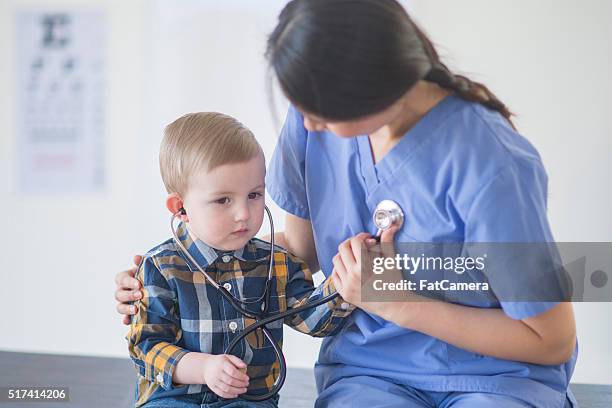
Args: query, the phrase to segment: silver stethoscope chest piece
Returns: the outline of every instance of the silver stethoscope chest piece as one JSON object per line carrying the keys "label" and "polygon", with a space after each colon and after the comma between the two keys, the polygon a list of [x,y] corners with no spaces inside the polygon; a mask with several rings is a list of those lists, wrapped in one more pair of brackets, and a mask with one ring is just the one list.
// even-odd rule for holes
{"label": "silver stethoscope chest piece", "polygon": [[382,200],[377,206],[373,215],[373,220],[379,231],[379,234],[393,226],[402,227],[404,220],[404,215],[402,209],[395,201],[389,200]]}

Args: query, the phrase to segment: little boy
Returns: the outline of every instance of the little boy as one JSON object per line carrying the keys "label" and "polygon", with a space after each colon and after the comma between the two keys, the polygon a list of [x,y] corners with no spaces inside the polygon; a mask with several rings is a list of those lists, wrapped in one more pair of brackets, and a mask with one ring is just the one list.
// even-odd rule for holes
{"label": "little boy", "polygon": [[[245,318],[230,305],[181,251],[172,238],[147,252],[136,275],[143,288],[143,298],[137,302],[138,312],[133,318],[128,335],[129,352],[139,371],[135,405],[148,407],[165,406],[264,407],[278,406],[278,395],[261,402],[250,402],[240,398],[242,393],[261,394],[270,391],[279,370],[274,350],[259,330],[251,334],[233,351],[236,355],[223,354],[226,347],[253,320]],[[264,213],[264,188],[265,164],[262,150],[252,133],[235,119],[219,113],[194,113],[183,116],[166,127],[160,153],[161,175],[168,193],[166,205],[172,214],[181,213],[176,235],[200,266],[235,297],[247,302],[257,300],[264,291],[270,259],[270,243],[254,238],[262,225]],[[332,293],[334,288],[330,277],[315,290],[311,274],[306,264],[281,248],[274,248],[274,271],[269,312],[274,313],[294,308]],[[338,297],[333,301],[285,319],[284,323],[304,333],[319,337],[335,334],[353,308]],[[278,344],[282,347],[283,321],[267,325]],[[256,302],[248,306],[249,310],[258,310],[262,303]]]}

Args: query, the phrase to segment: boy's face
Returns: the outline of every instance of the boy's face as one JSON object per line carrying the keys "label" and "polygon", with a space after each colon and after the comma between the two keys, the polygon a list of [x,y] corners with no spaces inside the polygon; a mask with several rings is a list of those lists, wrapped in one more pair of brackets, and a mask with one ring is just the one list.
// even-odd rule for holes
{"label": "boy's face", "polygon": [[264,212],[265,174],[265,163],[262,155],[258,155],[248,161],[239,163],[221,165],[208,172],[202,171],[198,172],[191,177],[188,190],[184,197],[183,205],[187,213],[189,230],[199,239],[214,248],[222,250],[235,250],[243,247],[259,230],[262,224]]}

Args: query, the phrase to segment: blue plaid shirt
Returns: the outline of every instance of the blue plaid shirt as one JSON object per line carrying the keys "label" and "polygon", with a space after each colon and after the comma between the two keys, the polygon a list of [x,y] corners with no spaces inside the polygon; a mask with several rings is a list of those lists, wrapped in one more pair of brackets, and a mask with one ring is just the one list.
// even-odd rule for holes
{"label": "blue plaid shirt", "polygon": [[[139,372],[136,390],[136,407],[157,398],[209,391],[205,385],[177,385],[172,382],[172,376],[179,359],[189,351],[223,355],[231,340],[255,320],[244,317],[232,307],[181,252],[172,238],[147,252],[136,275],[143,288],[143,298],[135,303],[138,307],[127,335],[130,355]],[[257,239],[251,239],[245,247],[233,252],[217,251],[199,240],[193,240],[182,222],[177,229],[177,236],[201,267],[236,298],[251,301],[258,299],[263,293],[267,279],[270,254],[270,243]],[[335,290],[330,278],[315,289],[310,271],[305,263],[281,248],[275,246],[273,275],[269,313],[278,313],[331,294]],[[261,330],[252,333],[232,351],[248,365],[247,374],[250,378],[249,393],[261,394],[269,391],[279,373],[279,366],[271,344],[267,343]],[[344,319],[355,308],[338,297],[333,301],[286,318],[284,323],[303,333],[319,337],[332,335],[339,331]],[[282,348],[283,320],[266,325],[274,338]],[[254,312],[260,310],[261,301],[246,307]]]}

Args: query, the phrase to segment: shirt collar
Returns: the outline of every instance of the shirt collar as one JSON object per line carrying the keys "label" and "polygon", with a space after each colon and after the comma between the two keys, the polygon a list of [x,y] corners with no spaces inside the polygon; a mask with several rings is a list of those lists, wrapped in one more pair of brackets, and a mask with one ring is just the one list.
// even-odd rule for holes
{"label": "shirt collar", "polygon": [[219,258],[225,256],[229,255],[242,261],[247,262],[255,262],[265,260],[269,255],[269,245],[266,251],[262,246],[262,241],[254,239],[249,240],[245,246],[233,251],[226,251],[215,249],[199,239],[193,240],[184,222],[180,222],[177,227],[176,232],[179,240],[187,250],[191,256],[195,259],[202,268],[205,269]]}

